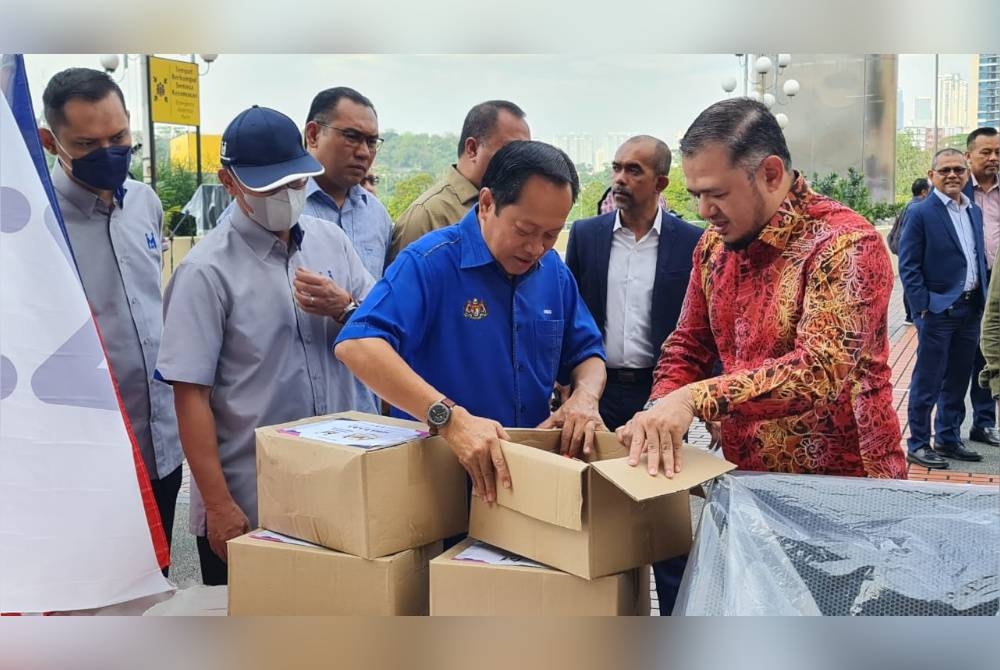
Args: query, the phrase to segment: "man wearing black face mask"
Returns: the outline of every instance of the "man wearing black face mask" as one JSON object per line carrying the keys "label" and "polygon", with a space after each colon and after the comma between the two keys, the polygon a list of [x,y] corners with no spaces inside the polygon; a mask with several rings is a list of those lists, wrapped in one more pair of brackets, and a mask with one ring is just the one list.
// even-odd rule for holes
{"label": "man wearing black face mask", "polygon": [[171,387],[152,378],[162,333],[160,278],[162,207],[157,195],[145,184],[127,178],[132,154],[132,139],[122,91],[105,72],[74,67],[54,75],[42,95],[47,126],[39,131],[43,146],[57,158],[52,171],[52,181],[84,289],[98,325],[110,367],[150,480],[168,542],[171,538],[176,498],[181,484],[181,453]]}

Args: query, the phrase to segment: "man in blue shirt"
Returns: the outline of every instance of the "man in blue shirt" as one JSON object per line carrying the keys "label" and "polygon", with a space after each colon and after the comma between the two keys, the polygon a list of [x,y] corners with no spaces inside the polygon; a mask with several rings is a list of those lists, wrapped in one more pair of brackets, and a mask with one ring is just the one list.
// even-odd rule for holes
{"label": "man in blue shirt", "polygon": [[[324,173],[308,180],[306,188],[306,204],[302,213],[335,223],[347,234],[368,271],[376,280],[382,276],[391,235],[392,221],[385,207],[376,197],[361,186],[373,162],[382,140],[379,136],[378,117],[371,101],[356,90],[346,87],[335,87],[319,92],[312,101],[304,131],[305,148],[324,168]],[[309,281],[308,274],[298,279]]]}
{"label": "man in blue shirt", "polygon": [[[567,267],[552,250],[580,188],[573,162],[562,151],[541,142],[514,141],[497,152],[484,175],[477,205],[456,225],[431,232],[404,249],[338,336],[334,354],[374,391],[394,406],[394,414],[421,418],[446,439],[471,477],[474,493],[494,502],[497,478],[508,489],[512,484],[498,441],[508,437],[502,426],[561,428],[563,454],[590,453],[594,431],[603,427],[597,405],[605,383],[603,339]],[[548,401],[556,379],[573,385],[570,398],[551,416]]]}

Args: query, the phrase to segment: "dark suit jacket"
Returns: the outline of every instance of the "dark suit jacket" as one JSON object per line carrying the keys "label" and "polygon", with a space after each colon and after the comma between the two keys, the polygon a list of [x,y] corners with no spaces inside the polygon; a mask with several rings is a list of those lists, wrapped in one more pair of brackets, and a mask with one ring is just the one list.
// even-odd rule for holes
{"label": "dark suit jacket", "polygon": [[[676,326],[691,272],[693,251],[704,230],[664,211],[662,219],[652,300],[651,329],[652,341],[659,346]],[[577,221],[571,227],[566,256],[566,263],[575,277],[583,298],[603,333],[605,329],[609,264],[613,230],[616,212]]]}
{"label": "dark suit jacket", "polygon": [[[915,314],[927,310],[937,314],[943,312],[955,302],[963,291],[966,273],[966,261],[958,235],[947,209],[933,189],[924,200],[911,207],[901,234],[899,249],[899,273],[909,305]],[[980,291],[985,305],[987,278],[982,211],[973,203],[966,212],[970,218],[975,239]]]}

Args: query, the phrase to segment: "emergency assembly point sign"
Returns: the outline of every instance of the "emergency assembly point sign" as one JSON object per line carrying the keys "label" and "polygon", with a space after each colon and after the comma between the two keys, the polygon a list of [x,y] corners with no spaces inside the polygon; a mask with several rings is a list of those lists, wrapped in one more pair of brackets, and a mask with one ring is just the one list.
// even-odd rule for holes
{"label": "emergency assembly point sign", "polygon": [[149,58],[152,118],[153,122],[195,126],[200,125],[199,77],[198,64],[155,57]]}

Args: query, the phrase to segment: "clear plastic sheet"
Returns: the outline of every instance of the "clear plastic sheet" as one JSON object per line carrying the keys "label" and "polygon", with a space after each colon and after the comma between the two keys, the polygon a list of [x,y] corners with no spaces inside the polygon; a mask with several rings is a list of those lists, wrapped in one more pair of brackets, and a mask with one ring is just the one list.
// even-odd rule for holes
{"label": "clear plastic sheet", "polygon": [[1000,493],[996,487],[840,477],[751,473],[734,473],[720,478],[711,488],[673,613],[677,615],[997,615],[1000,592]]}

